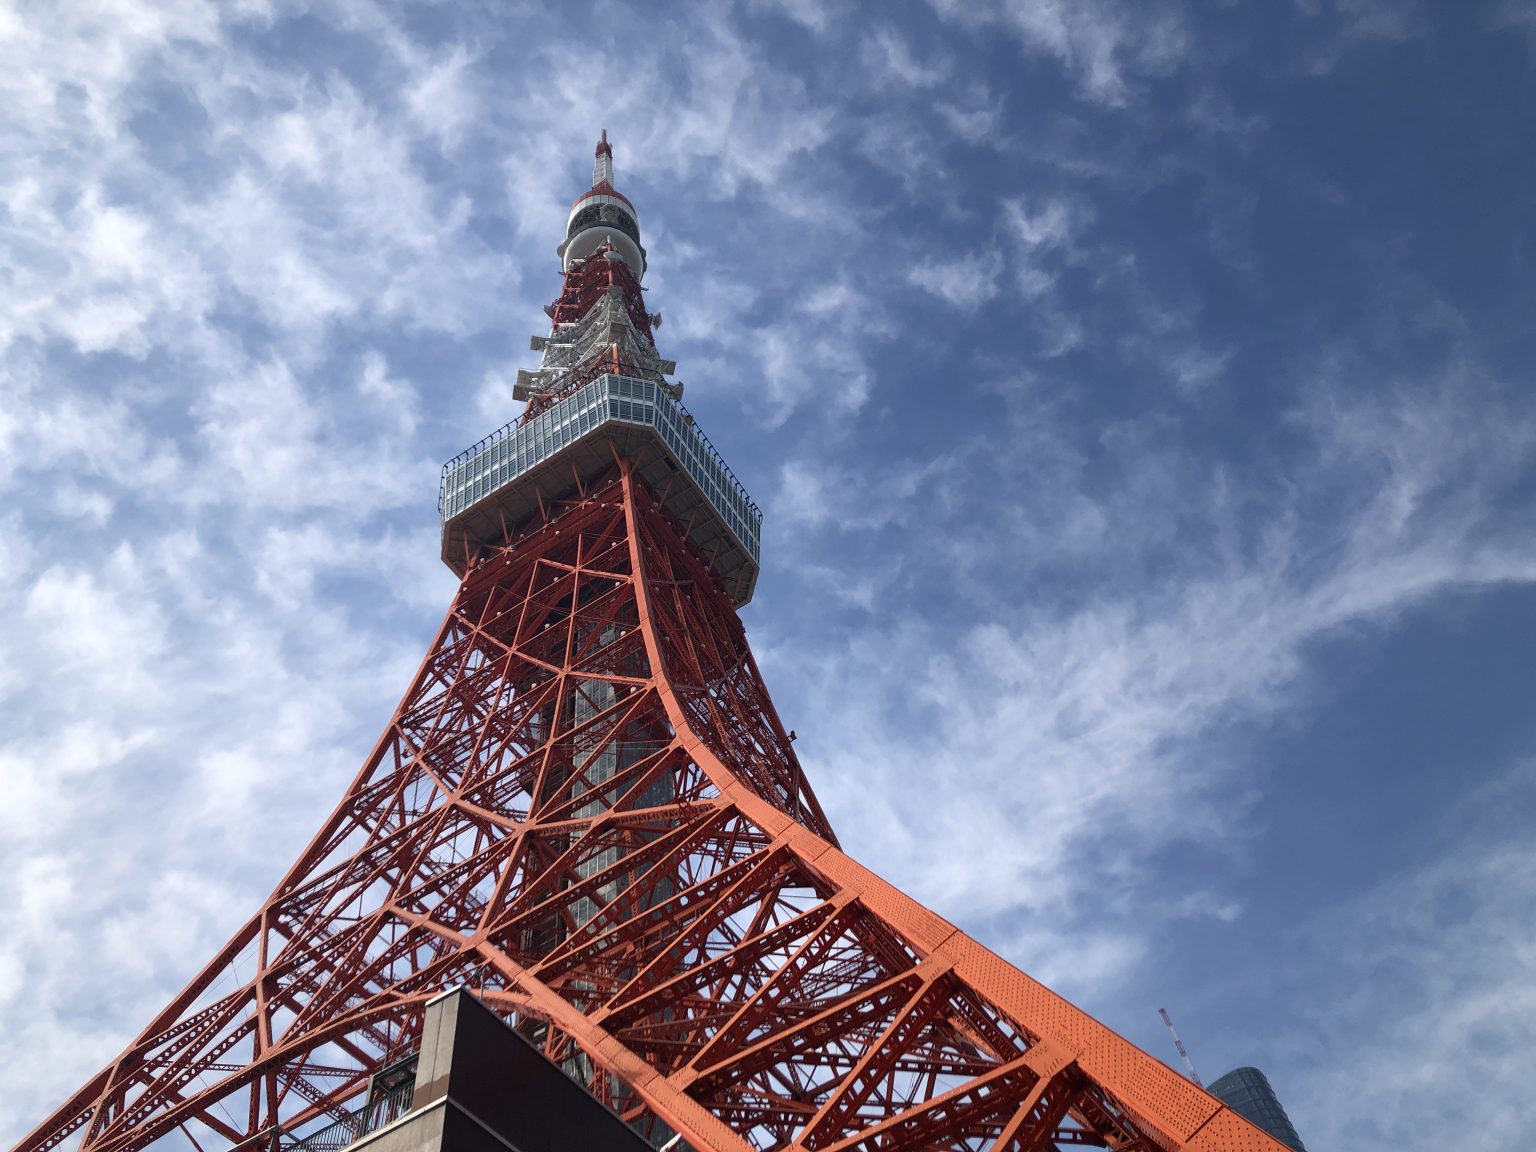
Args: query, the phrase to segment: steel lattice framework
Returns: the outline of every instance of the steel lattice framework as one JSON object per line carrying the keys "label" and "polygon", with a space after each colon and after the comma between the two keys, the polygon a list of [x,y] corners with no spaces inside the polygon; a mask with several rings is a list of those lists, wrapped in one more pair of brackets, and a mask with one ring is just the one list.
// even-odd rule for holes
{"label": "steel lattice framework", "polygon": [[256,915],[128,1047],[18,1145],[19,1152],[44,1152],[75,1136],[86,1152],[130,1152],[177,1134],[197,1148],[282,1150],[352,1107],[377,1073],[416,1045],[426,1000],[466,982],[656,1144],[677,1132],[694,1149],[915,1149],[1034,1150],[1089,1144],[1123,1151],[1279,1152],[1278,1143],[844,854],[804,775],[755,665],[733,602],[663,488],[649,480],[668,459],[661,441],[607,440],[603,467],[572,472],[570,489],[471,554],[456,598],[419,672],[345,798]]}

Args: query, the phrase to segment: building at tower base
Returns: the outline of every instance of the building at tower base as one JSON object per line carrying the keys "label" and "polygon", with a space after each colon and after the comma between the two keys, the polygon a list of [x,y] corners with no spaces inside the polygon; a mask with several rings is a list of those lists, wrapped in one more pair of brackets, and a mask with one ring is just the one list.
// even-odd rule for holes
{"label": "building at tower base", "polygon": [[650,1145],[464,988],[444,992],[426,1006],[420,1049],[393,1080],[378,1076],[368,1105],[347,1119],[293,1146],[294,1152],[332,1152],[344,1146],[362,1152],[583,1152],[650,1152]]}
{"label": "building at tower base", "polygon": [[1233,1110],[1296,1152],[1306,1152],[1306,1148],[1264,1073],[1258,1069],[1250,1066],[1243,1066],[1229,1072],[1208,1085],[1208,1092]]}

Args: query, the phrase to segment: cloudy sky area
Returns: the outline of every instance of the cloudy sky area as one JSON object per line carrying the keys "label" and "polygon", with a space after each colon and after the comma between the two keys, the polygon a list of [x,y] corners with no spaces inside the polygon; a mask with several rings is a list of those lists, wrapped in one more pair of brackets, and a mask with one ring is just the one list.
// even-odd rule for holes
{"label": "cloudy sky area", "polygon": [[9,1143],[114,1053],[255,907],[338,797],[404,690],[454,590],[435,554],[439,464],[516,414],[509,387],[560,281],[554,249],[604,126],[651,250],[650,299],[696,415],[765,511],[764,578],[744,617],[770,686],[847,849],[1161,1058],[1175,1060],[1155,1009],[1167,1005],[1206,1078],[1248,1062],[1266,1069],[1312,1151],[1515,1146],[1536,1124],[1529,1037],[1536,1032],[1536,514],[1534,120],[1536,4],[1331,0],[1256,5],[1097,0],[951,0],[854,6],[794,0],[649,5],[105,2],[0,6],[0,1037],[0,1142]]}

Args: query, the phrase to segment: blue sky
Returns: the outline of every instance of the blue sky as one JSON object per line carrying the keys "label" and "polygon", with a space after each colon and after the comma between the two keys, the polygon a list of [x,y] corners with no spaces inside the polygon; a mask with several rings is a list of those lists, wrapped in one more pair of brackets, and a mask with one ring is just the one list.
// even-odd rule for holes
{"label": "blue sky", "polygon": [[1311,1149],[1511,1146],[1534,1125],[1529,1037],[1536,1029],[1536,573],[1532,111],[1536,88],[1536,4],[1318,0],[1267,5],[957,0],[854,6],[791,0],[680,4],[105,3],[0,5],[0,872],[0,1139],[13,1139],[117,1050],[253,909],[331,807],[391,712],[454,590],[435,555],[439,463],[517,414],[510,385],[560,281],[554,249],[604,126],[651,251],[650,298],[692,410],[765,511],[764,573],[745,623],[779,707],[846,849],[1163,1059],[1175,1060],[1155,1009],[1167,1005],[1207,1078],[1247,1062],[1265,1068]]}

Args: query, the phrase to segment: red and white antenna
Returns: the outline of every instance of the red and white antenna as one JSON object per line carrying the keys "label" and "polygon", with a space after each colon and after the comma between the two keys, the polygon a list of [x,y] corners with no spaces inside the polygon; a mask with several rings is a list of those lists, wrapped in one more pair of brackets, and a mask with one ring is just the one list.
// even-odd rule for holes
{"label": "red and white antenna", "polygon": [[603,129],[595,151],[593,188],[603,184],[612,184],[614,176],[612,154],[612,150],[607,138],[606,129]]}
{"label": "red and white antenna", "polygon": [[1159,1008],[1159,1012],[1172,1037],[1175,1046],[1187,1070],[1188,1078],[1197,1086],[1203,1089],[1204,1085],[1180,1039],[1170,1015],[1165,1008]]}

